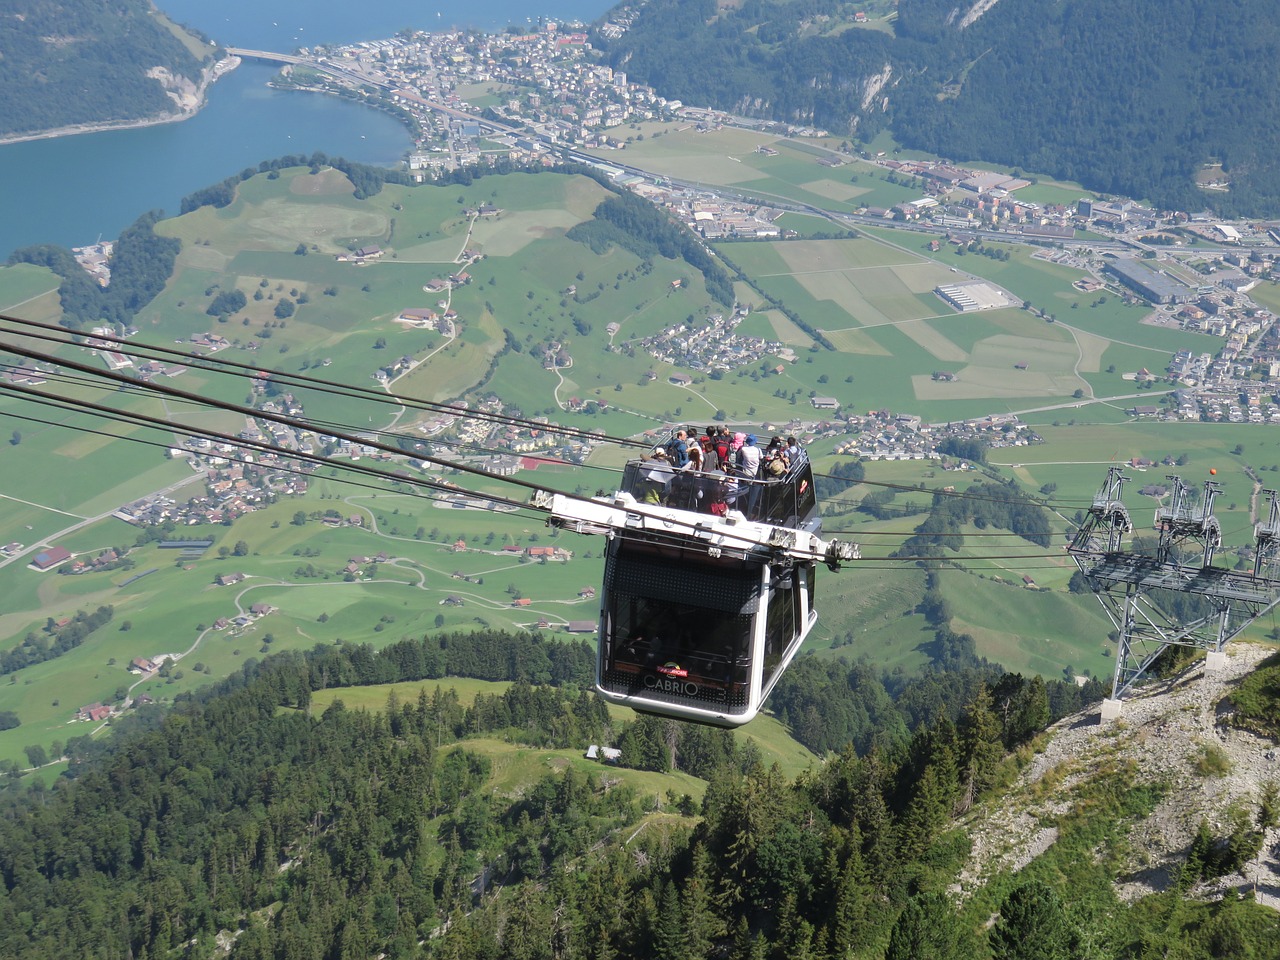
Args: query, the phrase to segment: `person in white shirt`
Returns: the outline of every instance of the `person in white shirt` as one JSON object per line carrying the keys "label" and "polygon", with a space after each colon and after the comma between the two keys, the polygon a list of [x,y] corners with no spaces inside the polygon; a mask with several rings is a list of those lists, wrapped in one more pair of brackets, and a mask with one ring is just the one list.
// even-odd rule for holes
{"label": "person in white shirt", "polygon": [[[761,456],[761,450],[756,444],[756,438],[754,434],[748,434],[745,439],[743,445],[738,452],[738,471],[741,476],[750,481],[755,481],[759,479]],[[751,482],[747,492],[745,513],[750,519],[754,514],[760,491],[759,483]]]}

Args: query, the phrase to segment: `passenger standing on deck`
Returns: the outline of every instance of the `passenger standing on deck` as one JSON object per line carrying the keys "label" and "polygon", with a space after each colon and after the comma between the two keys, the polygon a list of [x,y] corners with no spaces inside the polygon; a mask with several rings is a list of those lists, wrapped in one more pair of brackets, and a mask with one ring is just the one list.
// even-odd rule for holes
{"label": "passenger standing on deck", "polygon": [[731,465],[732,443],[732,438],[727,427],[722,425],[717,432],[714,445],[721,469],[728,471]]}
{"label": "passenger standing on deck", "polygon": [[670,488],[669,504],[682,509],[696,510],[700,509],[698,501],[702,494],[698,475],[702,468],[702,451],[696,440],[688,443],[688,458],[685,466],[677,471]]}
{"label": "passenger standing on deck", "polygon": [[688,447],[688,462],[685,467],[684,471],[691,474],[695,474],[704,470],[704,458],[702,449],[696,440],[690,440]]}
{"label": "passenger standing on deck", "polygon": [[676,432],[675,437],[666,445],[667,453],[672,466],[677,469],[682,469],[688,464],[688,434],[683,428]]}
{"label": "passenger standing on deck", "polygon": [[702,463],[702,470],[708,472],[721,468],[721,463],[715,442],[714,431],[709,436],[702,439],[702,448],[703,452]]}
{"label": "passenger standing on deck", "polygon": [[728,483],[725,474],[718,468],[705,471],[700,475],[698,510],[718,516],[724,516],[727,512]]}
{"label": "passenger standing on deck", "polygon": [[748,518],[754,518],[760,491],[758,481],[760,473],[761,455],[761,450],[756,444],[756,438],[753,433],[745,437],[744,442],[738,453],[738,472],[748,483],[745,514]]}
{"label": "passenger standing on deck", "polygon": [[[762,455],[762,460],[768,466],[761,472],[765,475],[776,475],[785,472],[786,464],[785,447],[781,437],[774,436]],[[780,464],[781,469],[774,465],[775,461]]]}
{"label": "passenger standing on deck", "polygon": [[642,482],[638,495],[642,502],[652,504],[662,503],[667,498],[667,488],[674,475],[664,448],[659,445],[652,453],[651,457],[647,459],[641,474]]}

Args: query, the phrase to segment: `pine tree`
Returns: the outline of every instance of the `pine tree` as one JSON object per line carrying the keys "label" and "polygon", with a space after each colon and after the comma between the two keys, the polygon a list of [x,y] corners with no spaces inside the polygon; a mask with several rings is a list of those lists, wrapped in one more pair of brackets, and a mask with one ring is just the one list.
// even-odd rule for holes
{"label": "pine tree", "polygon": [[549,898],[542,896],[534,885],[526,883],[521,885],[510,915],[502,929],[500,955],[511,960],[541,960],[551,955],[551,944],[553,932],[553,914]]}
{"label": "pine tree", "polygon": [[792,894],[787,894],[777,912],[773,954],[775,960],[788,960],[792,949],[799,938],[799,925],[803,922],[798,915],[796,897]]}
{"label": "pine tree", "polygon": [[1050,710],[1047,690],[1043,678],[1037,675],[1028,682],[1022,684],[1020,689],[1012,696],[1005,731],[1005,744],[1010,749],[1033,738],[1047,727],[1050,720]]}
{"label": "pine tree", "polygon": [[653,935],[654,957],[658,960],[685,960],[685,935],[683,927],[680,905],[674,882],[668,881],[664,885],[654,926]]}
{"label": "pine tree", "polygon": [[681,910],[684,922],[685,957],[689,960],[701,960],[710,954],[716,940],[724,934],[724,925],[713,909],[712,898],[712,863],[704,845],[700,843],[695,846],[693,853],[693,870],[686,882],[681,903]]}
{"label": "pine tree", "polygon": [[950,810],[945,791],[939,786],[934,767],[930,766],[925,769],[917,787],[915,793],[897,825],[897,844],[899,857],[906,862],[918,860],[926,851],[941,828],[948,822]]}
{"label": "pine tree", "polygon": [[870,884],[858,845],[856,834],[839,880],[832,918],[829,926],[828,949],[833,960],[839,960],[870,944],[874,934],[869,921],[876,896],[874,888]]}
{"label": "pine tree", "polygon": [[934,893],[914,896],[899,915],[892,929],[885,960],[959,960],[969,953],[960,947],[960,927],[953,908],[944,896]]}
{"label": "pine tree", "polygon": [[1187,858],[1179,877],[1179,887],[1184,890],[1195,885],[1206,875],[1206,868],[1212,856],[1214,840],[1212,833],[1206,821],[1200,820],[1197,832],[1190,846]]}
{"label": "pine tree", "polygon": [[1078,935],[1066,914],[1062,902],[1054,890],[1041,881],[1030,881],[1012,891],[1001,905],[999,921],[989,930],[988,941],[995,960],[1071,960],[1078,955]]}
{"label": "pine tree", "polygon": [[814,927],[806,920],[801,919],[795,926],[791,936],[785,946],[783,957],[787,960],[816,960],[820,955],[815,951],[813,943],[814,937]]}
{"label": "pine tree", "polygon": [[886,885],[897,866],[892,840],[893,826],[892,816],[885,799],[888,771],[879,750],[874,748],[858,764],[852,786],[852,802],[856,811],[855,823],[864,842],[865,861],[873,881],[882,888]]}
{"label": "pine tree", "polygon": [[961,776],[962,795],[960,803],[961,810],[966,809],[980,795],[994,784],[998,765],[1003,755],[1000,723],[992,708],[992,700],[989,692],[983,687],[966,709],[961,728],[962,761]]}
{"label": "pine tree", "polygon": [[746,960],[751,952],[754,935],[745,916],[739,915],[735,921],[732,933],[732,942],[729,955],[732,960]]}

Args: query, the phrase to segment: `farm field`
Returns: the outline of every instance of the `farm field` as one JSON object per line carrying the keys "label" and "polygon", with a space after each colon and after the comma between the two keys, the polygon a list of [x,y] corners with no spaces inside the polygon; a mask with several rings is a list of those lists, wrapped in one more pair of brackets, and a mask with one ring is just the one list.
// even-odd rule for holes
{"label": "farm field", "polygon": [[[1132,392],[1133,385],[1122,380],[1123,367],[1107,374],[1101,372],[1113,344],[1125,352],[1114,358],[1125,364],[1155,363],[1155,355],[1167,362],[1168,352],[1160,347],[1112,343],[1112,339],[1062,324],[1049,324],[1018,308],[958,315],[931,291],[936,285],[956,281],[952,269],[898,246],[886,246],[869,238],[891,239],[888,231],[868,231],[868,238],[719,245],[725,256],[753,277],[762,290],[808,319],[838,348],[806,357],[823,391],[855,409],[865,406],[859,398],[870,393],[872,406],[909,409],[931,420],[959,419],[991,412],[1032,408],[1080,390],[1091,396],[1098,390]],[[1017,257],[1027,261],[998,281],[1035,279],[1038,285],[1058,284],[1074,293],[1066,276],[1041,276],[1062,270],[1018,250]],[[972,255],[967,261],[1002,266],[987,258]],[[947,382],[935,376],[940,370],[955,377]]]}
{"label": "farm field", "polygon": [[[344,483],[343,515],[363,517],[364,525],[332,527],[310,519],[300,527],[293,522],[296,513],[327,509],[330,484],[321,480],[313,497],[287,500],[243,518],[232,527],[192,528],[182,534],[214,536],[216,543],[195,560],[150,545],[133,551],[134,568],[69,576],[35,572],[17,563],[0,568],[0,581],[7,598],[0,629],[11,647],[29,633],[41,634],[46,621],[107,604],[115,608],[112,621],[64,656],[22,670],[20,683],[0,684],[0,709],[18,710],[23,726],[0,734],[0,758],[20,759],[22,745],[86,733],[87,724],[66,725],[81,705],[109,700],[137,679],[125,671],[134,657],[185,652],[168,677],[152,677],[132,691],[165,700],[237,669],[248,657],[342,641],[384,644],[435,630],[532,628],[544,618],[552,635],[569,620],[596,620],[597,601],[578,596],[585,586],[599,586],[598,545],[591,538],[561,537],[575,557],[567,562],[523,562],[519,553],[504,553],[502,547],[557,542],[540,522],[520,515],[442,509],[416,496],[353,494]],[[75,552],[96,552],[114,544],[131,543],[137,529],[109,518],[62,542]],[[272,605],[274,612],[243,627],[213,628],[219,618],[231,619],[259,602]],[[348,579],[345,569],[352,559],[381,552],[390,554],[387,562],[359,564],[359,574]],[[246,578],[233,586],[216,586],[218,575],[242,573]],[[527,607],[512,606],[517,595],[531,599]],[[453,546],[460,538],[472,545],[460,551]],[[127,585],[135,573],[155,571]],[[452,596],[462,601],[457,607],[443,603]]]}
{"label": "farm field", "polygon": [[0,312],[41,320],[56,316],[59,308],[57,294],[59,279],[48,269],[28,264],[15,264],[0,271]]}
{"label": "farm field", "polygon": [[[865,205],[889,207],[917,196],[905,185],[889,183],[886,171],[850,156],[839,156],[833,148],[780,138],[772,134],[729,128],[702,131],[695,127],[663,123],[640,124],[643,137],[627,144],[625,161],[657,175],[710,184],[739,187],[764,200],[777,199],[851,213]],[[612,151],[593,151],[603,162],[611,161]],[[832,167],[821,160],[839,161]]]}
{"label": "farm field", "polygon": [[[1029,589],[1016,581],[999,583],[990,578],[980,579],[965,573],[946,571],[940,574],[940,590],[953,611],[952,629],[973,636],[978,655],[999,663],[1014,672],[1063,677],[1068,675],[1088,674],[1108,678],[1114,667],[1114,646],[1106,638],[1113,628],[1093,597]],[[998,609],[1007,626],[994,624],[988,611]]]}

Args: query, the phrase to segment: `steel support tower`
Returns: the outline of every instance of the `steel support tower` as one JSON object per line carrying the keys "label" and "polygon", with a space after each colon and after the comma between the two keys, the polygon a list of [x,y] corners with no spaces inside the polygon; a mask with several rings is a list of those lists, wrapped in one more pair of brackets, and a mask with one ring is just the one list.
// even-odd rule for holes
{"label": "steel support tower", "polygon": [[[1169,475],[1172,487],[1168,505],[1157,508],[1154,530],[1158,537],[1154,555],[1138,555],[1125,548],[1124,540],[1133,532],[1133,522],[1120,494],[1128,478],[1113,466],[1067,550],[1095,592],[1119,635],[1111,697],[1102,704],[1103,719],[1119,717],[1123,700],[1161,654],[1172,645],[1206,650],[1208,670],[1220,667],[1223,647],[1256,619],[1273,609],[1280,600],[1280,503],[1275,490],[1264,490],[1269,506],[1268,519],[1255,525],[1255,551],[1252,572],[1233,571],[1213,564],[1222,540],[1221,526],[1213,513],[1213,504],[1222,487],[1215,481],[1205,481],[1200,497],[1180,477]],[[1179,613],[1191,606],[1194,614]],[[1189,605],[1183,598],[1199,601]]]}

